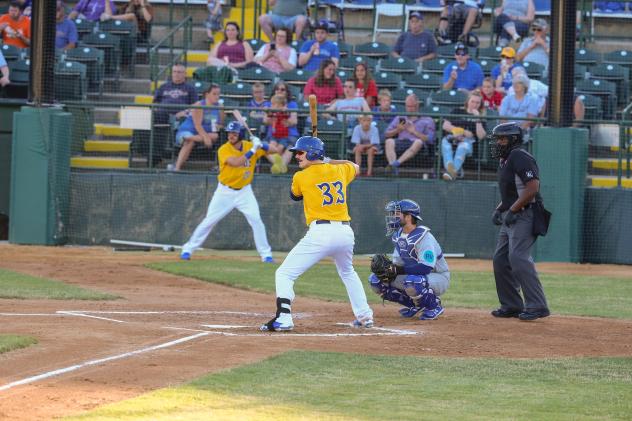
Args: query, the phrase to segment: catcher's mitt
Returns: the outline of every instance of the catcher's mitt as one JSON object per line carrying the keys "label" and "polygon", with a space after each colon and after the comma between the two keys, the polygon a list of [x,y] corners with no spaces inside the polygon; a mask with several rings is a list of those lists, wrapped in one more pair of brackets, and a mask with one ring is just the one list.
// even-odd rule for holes
{"label": "catcher's mitt", "polygon": [[371,265],[371,270],[378,278],[381,282],[385,283],[389,283],[393,281],[397,275],[397,269],[391,260],[384,254],[376,254],[372,256]]}

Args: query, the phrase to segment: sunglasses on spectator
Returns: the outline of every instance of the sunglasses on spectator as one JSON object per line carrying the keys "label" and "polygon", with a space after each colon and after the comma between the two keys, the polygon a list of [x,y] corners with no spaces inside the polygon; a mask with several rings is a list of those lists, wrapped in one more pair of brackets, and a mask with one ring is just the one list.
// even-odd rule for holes
{"label": "sunglasses on spectator", "polygon": [[455,55],[460,56],[465,56],[469,54],[465,52],[464,52],[456,52]]}

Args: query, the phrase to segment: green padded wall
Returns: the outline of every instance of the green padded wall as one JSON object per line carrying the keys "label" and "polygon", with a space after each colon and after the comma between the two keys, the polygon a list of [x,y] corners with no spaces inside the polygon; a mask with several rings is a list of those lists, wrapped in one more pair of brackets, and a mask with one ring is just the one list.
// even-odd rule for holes
{"label": "green padded wall", "polygon": [[70,168],[70,151],[68,143],[72,133],[72,116],[56,108],[40,108],[24,107],[13,115],[13,136],[9,241],[18,244],[40,244],[49,245],[64,242],[61,233],[63,227],[68,223],[67,214]]}
{"label": "green padded wall", "polygon": [[1,99],[0,104],[0,214],[8,215],[10,207],[10,196],[11,152],[13,125],[13,114],[21,108],[26,102],[22,100]]}
{"label": "green padded wall", "polygon": [[540,173],[541,193],[544,199],[545,207],[553,213],[551,224],[548,234],[544,237],[540,237],[537,242],[535,255],[538,261],[552,261],[581,262],[583,256],[582,247],[583,227],[582,229],[588,150],[588,133],[586,129],[544,127],[536,129],[534,133],[533,151],[538,163]]}

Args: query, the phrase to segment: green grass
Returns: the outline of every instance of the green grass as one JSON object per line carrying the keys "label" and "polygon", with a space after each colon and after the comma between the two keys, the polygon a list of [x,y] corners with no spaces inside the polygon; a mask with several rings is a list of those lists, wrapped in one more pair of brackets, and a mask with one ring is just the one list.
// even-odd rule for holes
{"label": "green grass", "polygon": [[415,419],[508,419],[543,420],[628,419],[632,411],[632,358],[540,359],[536,360],[431,358],[363,355],[293,351],[258,363],[206,376],[184,386],[160,390],[126,401],[106,406],[84,415],[67,419],[88,420],[176,420],[225,420],[242,419],[265,420],[310,419],[410,420]]}
{"label": "green grass", "polygon": [[57,281],[23,274],[3,269],[0,269],[0,298],[9,299],[29,299],[86,300],[110,300],[120,298],[114,295],[89,290]]}
{"label": "green grass", "polygon": [[[589,276],[541,274],[541,278],[551,310],[557,314],[606,317],[632,319],[632,278],[610,278]],[[205,281],[270,293],[275,292],[274,273],[278,265],[263,264],[254,262],[224,259],[222,260],[195,260],[188,262],[163,262],[147,264],[150,268]],[[493,274],[489,272],[452,272],[451,286],[442,298],[447,308],[458,307],[490,310],[498,306]],[[320,263],[309,270],[296,281],[295,290],[298,296],[308,296],[326,300],[346,302],[348,298],[343,285],[338,276],[334,265],[329,263]],[[356,265],[356,269],[365,286],[370,303],[382,302],[379,298],[369,290],[367,283],[369,268],[365,265]]]}
{"label": "green grass", "polygon": [[29,346],[37,343],[36,339],[32,337],[26,336],[10,335],[4,334],[0,336],[0,354],[16,349],[25,348]]}

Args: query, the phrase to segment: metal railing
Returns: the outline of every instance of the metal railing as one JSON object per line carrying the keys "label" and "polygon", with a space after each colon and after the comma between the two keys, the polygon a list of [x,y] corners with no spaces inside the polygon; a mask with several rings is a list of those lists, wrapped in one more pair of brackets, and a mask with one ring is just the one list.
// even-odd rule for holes
{"label": "metal railing", "polygon": [[[166,34],[163,38],[156,42],[149,52],[150,70],[150,79],[152,89],[156,89],[158,81],[164,79],[166,71],[170,70],[171,66],[177,62],[182,62],[186,67],[187,61],[187,54],[191,44],[192,34],[192,16],[187,16]],[[162,69],[160,69],[160,48],[168,48],[170,58]],[[176,35],[181,31],[182,41],[182,45],[174,45]],[[174,52],[175,48],[179,48],[179,52]]]}

